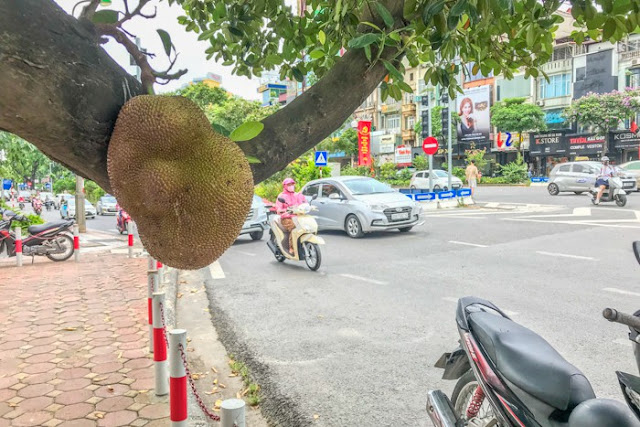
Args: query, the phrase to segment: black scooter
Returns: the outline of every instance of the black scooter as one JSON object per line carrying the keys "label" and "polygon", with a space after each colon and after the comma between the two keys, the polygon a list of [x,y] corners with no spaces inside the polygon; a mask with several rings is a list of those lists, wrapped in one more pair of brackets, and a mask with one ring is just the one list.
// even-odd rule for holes
{"label": "black scooter", "polygon": [[[74,253],[74,245],[73,238],[68,231],[74,224],[74,220],[61,220],[39,225],[33,225],[28,227],[29,235],[24,237],[22,241],[22,251],[24,256],[45,256],[53,261],[64,261],[71,257]],[[12,211],[6,210],[1,212],[0,225],[0,254],[5,250],[8,256],[12,257],[16,255],[16,240],[12,225],[13,221],[23,221],[27,219],[24,216],[18,215]]]}
{"label": "black scooter", "polygon": [[[461,345],[452,352],[443,354],[435,366],[444,369],[443,379],[458,380],[450,399],[440,390],[428,391],[427,411],[435,427],[460,427],[464,426],[485,427],[496,426],[531,427],[623,427],[640,426],[640,377],[616,371],[627,405],[612,399],[597,399],[589,382],[582,372],[568,362],[543,338],[513,321],[491,302],[476,297],[465,297],[458,301],[456,319]],[[637,364],[640,371],[640,310],[632,316],[606,308],[602,315],[609,320],[630,326],[629,338],[633,343]],[[640,264],[640,242],[634,242],[634,252]]]}

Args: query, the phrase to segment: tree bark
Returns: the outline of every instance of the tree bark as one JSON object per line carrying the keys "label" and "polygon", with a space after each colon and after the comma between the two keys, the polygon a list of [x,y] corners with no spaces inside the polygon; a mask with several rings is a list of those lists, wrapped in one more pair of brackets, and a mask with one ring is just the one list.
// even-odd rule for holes
{"label": "tree bark", "polygon": [[[79,21],[67,14],[51,0],[0,0],[0,86],[3,94],[0,98],[0,129],[13,133],[36,145],[43,153],[82,176],[93,180],[106,190],[110,191],[106,162],[108,143],[120,108],[130,98],[144,92],[140,83],[121,68],[101,47],[93,24],[85,20]],[[245,153],[258,158],[262,162],[253,165],[254,181],[258,183],[280,170],[338,128],[377,86],[387,73],[381,62],[370,68],[363,49],[347,52],[326,76],[286,107],[264,120],[265,128],[259,136],[248,142],[240,144]],[[402,2],[388,1],[393,16],[402,16]],[[389,60],[394,51],[385,51],[382,56]]]}

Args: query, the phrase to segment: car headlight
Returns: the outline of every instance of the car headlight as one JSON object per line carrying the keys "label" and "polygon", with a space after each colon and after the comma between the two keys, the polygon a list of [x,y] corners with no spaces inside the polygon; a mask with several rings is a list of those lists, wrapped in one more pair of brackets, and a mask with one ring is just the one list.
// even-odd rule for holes
{"label": "car headlight", "polygon": [[382,204],[369,204],[369,208],[373,211],[380,212],[384,211],[387,207],[386,205]]}

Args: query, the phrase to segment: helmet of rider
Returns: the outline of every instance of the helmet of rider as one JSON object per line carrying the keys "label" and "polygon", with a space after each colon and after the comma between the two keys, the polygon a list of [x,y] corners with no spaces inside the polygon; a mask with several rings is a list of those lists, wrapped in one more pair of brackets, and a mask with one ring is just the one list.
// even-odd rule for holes
{"label": "helmet of rider", "polygon": [[609,162],[609,158],[607,156],[603,156],[601,159],[601,160],[604,164],[604,162]]}
{"label": "helmet of rider", "polygon": [[286,178],[283,182],[283,187],[285,191],[290,192],[294,192],[295,190],[295,180],[291,178]]}

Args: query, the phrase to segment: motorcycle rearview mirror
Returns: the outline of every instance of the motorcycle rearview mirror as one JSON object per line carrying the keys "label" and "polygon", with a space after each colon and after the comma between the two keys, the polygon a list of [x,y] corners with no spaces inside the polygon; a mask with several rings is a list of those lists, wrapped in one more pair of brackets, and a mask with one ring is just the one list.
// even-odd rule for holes
{"label": "motorcycle rearview mirror", "polygon": [[637,262],[640,264],[640,241],[634,241],[632,245]]}
{"label": "motorcycle rearview mirror", "polygon": [[277,200],[282,203],[286,203],[286,200],[284,198],[280,197],[277,199]]}

